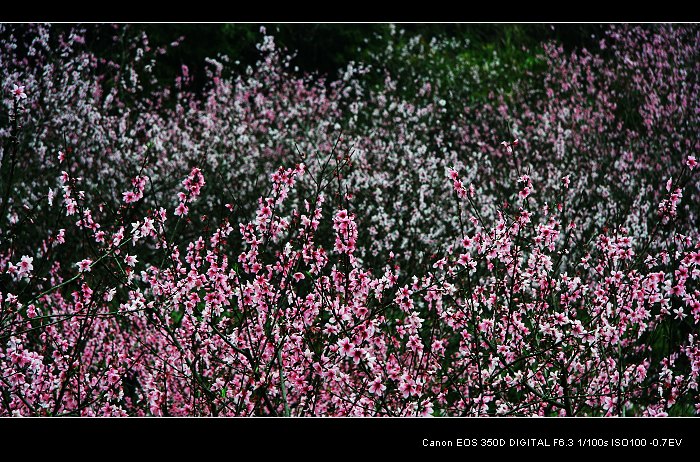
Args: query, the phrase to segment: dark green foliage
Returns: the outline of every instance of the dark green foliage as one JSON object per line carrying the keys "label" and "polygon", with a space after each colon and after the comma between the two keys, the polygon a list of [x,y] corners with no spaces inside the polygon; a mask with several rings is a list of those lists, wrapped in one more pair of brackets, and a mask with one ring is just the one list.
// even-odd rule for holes
{"label": "dark green foliage", "polygon": [[[448,57],[443,63],[450,64],[449,58],[483,62],[497,52],[503,62],[519,63],[524,71],[534,66],[534,56],[524,50],[536,49],[543,40],[557,39],[568,49],[589,46],[599,40],[602,25],[590,24],[419,24],[398,24],[395,28],[405,30],[404,38],[420,35],[427,44],[432,38],[468,41],[470,46],[463,55]],[[215,57],[220,54],[229,56],[234,69],[241,69],[253,64],[259,57],[256,45],[261,39],[260,24],[228,24],[132,24],[125,30],[134,35],[146,32],[152,47],[168,45],[183,36],[185,40],[182,45],[172,49],[160,60],[156,76],[170,81],[180,74],[182,65],[188,65],[196,88],[202,88],[206,57]],[[293,63],[301,72],[318,73],[334,78],[338,70],[351,61],[362,61],[384,49],[391,36],[389,24],[342,24],[304,23],[300,24],[264,24],[268,31],[273,34],[278,44],[296,54]],[[109,25],[87,28],[91,37],[87,42],[99,54],[119,62],[119,50],[113,46],[114,29]],[[56,27],[71,28],[70,23]]]}

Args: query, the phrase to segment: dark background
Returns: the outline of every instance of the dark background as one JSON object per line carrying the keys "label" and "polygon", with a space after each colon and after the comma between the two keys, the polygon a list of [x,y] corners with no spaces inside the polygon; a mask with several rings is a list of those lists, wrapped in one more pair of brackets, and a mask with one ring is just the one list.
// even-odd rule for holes
{"label": "dark background", "polygon": [[[204,59],[222,54],[229,56],[234,70],[243,70],[246,66],[254,64],[259,55],[255,45],[261,40],[260,26],[264,25],[278,45],[296,54],[292,63],[303,72],[320,74],[335,78],[337,70],[351,61],[365,61],[368,56],[383,49],[391,38],[390,24],[363,23],[345,24],[311,23],[252,24],[248,23],[210,24],[137,23],[128,25],[127,33],[136,35],[146,32],[153,47],[167,45],[181,37],[185,39],[181,46],[171,49],[159,62],[159,77],[169,80],[178,74],[183,64],[189,67],[196,86],[201,83],[204,70]],[[428,43],[432,38],[452,38],[469,41],[471,49],[491,53],[495,50],[501,56],[517,56],[527,49],[534,50],[544,41],[557,40],[567,49],[590,47],[599,40],[605,28],[605,24],[466,24],[402,23],[396,25],[396,29],[405,31],[404,38],[418,35]],[[87,44],[102,56],[115,52],[110,38],[115,31],[108,25],[89,25]],[[56,29],[70,29],[74,24],[55,24]]]}

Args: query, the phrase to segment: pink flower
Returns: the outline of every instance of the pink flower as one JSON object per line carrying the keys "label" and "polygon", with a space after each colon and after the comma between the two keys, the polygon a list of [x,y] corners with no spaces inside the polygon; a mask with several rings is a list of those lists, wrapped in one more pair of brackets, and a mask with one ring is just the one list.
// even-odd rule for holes
{"label": "pink flower", "polygon": [[84,259],[76,264],[76,266],[78,266],[80,272],[90,272],[91,270],[90,265],[92,264],[92,260],[88,259]]}
{"label": "pink flower", "polygon": [[638,381],[641,381],[645,379],[647,375],[647,368],[643,365],[641,364],[636,367],[636,374]]}
{"label": "pink flower", "polygon": [[382,382],[381,378],[377,377],[371,383],[369,387],[369,391],[373,394],[376,395],[382,395],[386,389],[386,387]]}
{"label": "pink flower", "polygon": [[13,85],[12,93],[14,96],[16,100],[24,99],[28,98],[25,91],[25,87],[21,85],[19,86],[15,84],[16,85]]}
{"label": "pink flower", "polygon": [[127,191],[127,192],[122,193],[123,197],[125,203],[132,203],[136,202],[142,198],[142,194],[138,192],[131,191]]}
{"label": "pink flower", "polygon": [[501,144],[502,145],[505,147],[508,154],[512,154],[513,152],[513,150],[511,144],[505,141],[502,141]]}
{"label": "pink flower", "polygon": [[133,268],[138,261],[136,257],[137,256],[127,255],[124,260],[125,264]]}
{"label": "pink flower", "polygon": [[420,339],[417,335],[412,335],[409,339],[407,345],[410,349],[411,350],[415,352],[419,352],[423,350],[423,345]]}
{"label": "pink flower", "polygon": [[357,348],[355,349],[354,349],[351,355],[352,358],[354,363],[357,364],[364,358],[364,353],[361,349]]}
{"label": "pink flower", "polygon": [[518,194],[521,199],[525,199],[526,198],[531,194],[531,190],[530,187],[525,186],[521,191],[520,190]]}
{"label": "pink flower", "polygon": [[341,356],[352,357],[355,350],[354,344],[350,342],[348,338],[344,338],[338,342],[339,352]]}
{"label": "pink flower", "polygon": [[18,274],[20,277],[29,275],[33,269],[32,261],[33,263],[33,258],[28,256],[23,256],[17,266],[18,270]]}
{"label": "pink flower", "polygon": [[694,156],[688,156],[687,160],[686,161],[686,165],[691,169],[689,170],[693,170],[697,165],[696,157]]}
{"label": "pink flower", "polygon": [[177,207],[174,212],[174,215],[179,216],[184,216],[188,214],[188,208],[183,201],[182,203],[181,201]]}
{"label": "pink flower", "polygon": [[401,383],[400,382],[399,388],[398,386],[400,392],[401,392],[404,399],[408,398],[411,395],[416,393],[416,389],[415,384],[412,379],[409,378]]}
{"label": "pink flower", "polygon": [[463,266],[466,266],[471,260],[471,256],[468,254],[461,254],[458,259],[458,263]]}
{"label": "pink flower", "polygon": [[107,380],[109,384],[113,385],[120,381],[120,375],[118,371],[112,368],[111,367],[107,373]]}

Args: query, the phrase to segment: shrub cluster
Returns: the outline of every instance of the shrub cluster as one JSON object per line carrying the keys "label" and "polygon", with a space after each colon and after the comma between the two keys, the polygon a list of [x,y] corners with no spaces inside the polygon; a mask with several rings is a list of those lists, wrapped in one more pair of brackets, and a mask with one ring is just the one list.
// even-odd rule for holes
{"label": "shrub cluster", "polygon": [[334,79],[295,72],[292,57],[262,30],[257,64],[235,75],[224,55],[209,59],[204,91],[195,91],[186,65],[174,82],[158,81],[155,71],[167,48],[151,46],[145,34],[127,40],[121,25],[112,28],[115,53],[108,59],[90,51],[85,28],[57,31],[47,25],[0,25],[0,85],[0,415],[268,415],[285,416],[688,415],[699,412],[700,336],[700,262],[698,153],[700,149],[700,28],[690,25],[610,26],[596,49],[567,51],[551,41],[529,52],[530,62],[520,68],[494,58],[480,63],[468,57],[468,43],[417,37],[342,69]]}

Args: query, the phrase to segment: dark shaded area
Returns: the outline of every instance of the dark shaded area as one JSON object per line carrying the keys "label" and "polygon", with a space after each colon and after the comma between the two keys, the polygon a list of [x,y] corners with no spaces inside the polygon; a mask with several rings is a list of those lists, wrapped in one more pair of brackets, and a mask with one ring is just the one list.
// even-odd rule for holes
{"label": "dark shaded area", "polygon": [[[160,60],[157,77],[172,81],[185,63],[189,67],[196,89],[202,85],[206,58],[222,54],[230,56],[234,70],[241,70],[254,63],[259,55],[255,45],[261,40],[260,24],[130,24],[126,33],[137,35],[145,31],[152,46],[168,45],[181,37],[185,39],[182,45],[173,49]],[[277,44],[296,53],[293,62],[302,72],[317,73],[334,78],[338,69],[353,61],[361,61],[371,53],[383,49],[391,36],[390,24],[349,24],[299,23],[293,24],[265,24],[268,33],[274,35]],[[468,39],[472,47],[505,52],[535,48],[544,40],[558,39],[567,49],[590,46],[599,40],[605,25],[594,24],[434,24],[410,23],[395,26],[406,31],[404,37],[420,35],[427,41],[434,37]],[[93,25],[88,27],[92,39],[87,41],[95,51],[118,60],[120,52],[112,40],[114,29],[108,25]],[[55,27],[69,29],[71,25],[59,25]]]}
{"label": "dark shaded area", "polygon": [[[277,43],[288,49],[298,51],[295,62],[301,70],[332,75],[339,68],[351,61],[361,60],[367,53],[382,48],[390,34],[390,24],[265,24],[267,31],[275,36]],[[568,48],[588,46],[595,40],[591,36],[599,36],[605,25],[587,24],[419,24],[397,24],[396,29],[405,29],[408,35],[421,35],[428,40],[433,37],[451,37],[468,40],[475,46],[492,46],[496,48],[532,47],[544,40],[558,39]],[[181,36],[186,37],[186,46],[179,48],[168,60],[176,67],[183,63],[194,66],[206,57],[212,57],[219,53],[226,54],[244,64],[252,64],[257,57],[256,43],[260,40],[260,25],[254,24],[153,24],[142,26],[154,43],[169,43]]]}

